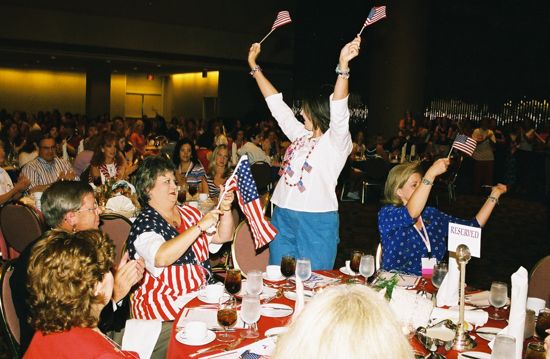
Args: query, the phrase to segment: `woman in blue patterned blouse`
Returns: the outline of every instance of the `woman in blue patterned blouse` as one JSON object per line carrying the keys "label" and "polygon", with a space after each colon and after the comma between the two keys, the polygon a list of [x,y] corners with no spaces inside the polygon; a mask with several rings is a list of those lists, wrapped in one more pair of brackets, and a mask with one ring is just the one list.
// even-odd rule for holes
{"label": "woman in blue patterned blouse", "polygon": [[382,251],[382,268],[386,270],[397,270],[402,272],[420,275],[422,268],[422,258],[435,258],[438,262],[443,259],[447,250],[446,240],[449,222],[478,227],[483,227],[490,216],[499,198],[507,189],[505,185],[499,184],[493,187],[490,195],[474,218],[470,220],[466,220],[454,217],[426,205],[435,178],[445,172],[449,165],[449,159],[438,159],[422,176],[423,172],[419,162],[408,163],[396,166],[390,172],[387,179],[384,192],[386,205],[380,211],[378,215],[378,225],[381,237]]}

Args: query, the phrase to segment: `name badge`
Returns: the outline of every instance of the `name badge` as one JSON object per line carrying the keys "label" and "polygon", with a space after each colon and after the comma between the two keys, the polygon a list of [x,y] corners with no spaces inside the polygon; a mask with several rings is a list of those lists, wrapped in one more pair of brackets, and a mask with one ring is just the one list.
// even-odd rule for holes
{"label": "name badge", "polygon": [[432,257],[430,258],[424,257],[421,259],[422,267],[422,276],[432,276],[434,266],[437,262],[436,258]]}

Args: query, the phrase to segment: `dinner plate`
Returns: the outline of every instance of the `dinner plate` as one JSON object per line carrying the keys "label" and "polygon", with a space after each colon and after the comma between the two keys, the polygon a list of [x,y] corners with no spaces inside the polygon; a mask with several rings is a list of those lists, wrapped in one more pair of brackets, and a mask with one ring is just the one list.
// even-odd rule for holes
{"label": "dinner plate", "polygon": [[353,276],[356,274],[354,273],[352,273],[348,272],[347,268],[344,266],[339,269],[340,272],[346,275]]}
{"label": "dinner plate", "polygon": [[183,344],[191,346],[199,346],[207,344],[211,342],[216,338],[216,334],[212,331],[211,330],[207,330],[207,334],[206,335],[202,340],[196,341],[192,341],[186,338],[185,335],[185,331],[181,331],[177,333],[176,338],[177,341]]}
{"label": "dinner plate", "polygon": [[[284,291],[283,294],[287,299],[294,301],[296,300],[296,292],[294,291]],[[313,292],[308,290],[304,290],[304,297],[305,301],[308,301],[312,299],[314,295],[314,293]]]}
{"label": "dinner plate", "polygon": [[205,303],[212,304],[218,304],[219,302],[219,297],[217,298],[213,298],[209,297],[199,294],[197,297],[199,300]]}
{"label": "dinner plate", "polygon": [[[481,328],[477,328],[475,335],[476,335],[487,341],[491,341],[491,340],[495,339],[496,335],[502,331],[502,328],[490,327],[479,327]],[[484,333],[479,333],[482,332]]]}
{"label": "dinner plate", "polygon": [[293,311],[292,307],[289,306],[284,304],[274,303],[268,303],[270,304],[265,304],[261,306],[261,315],[267,317],[272,317],[276,318],[281,317],[285,317],[290,315],[294,312]]}
{"label": "dinner plate", "polygon": [[287,332],[288,331],[288,327],[275,327],[268,329],[265,333],[265,337],[277,336]]}
{"label": "dinner plate", "polygon": [[[469,352],[460,353],[458,357],[458,359],[469,359],[473,358],[482,359],[489,359],[491,358],[491,354],[477,351],[467,351]],[[467,355],[471,357],[467,357],[464,355]]]}
{"label": "dinner plate", "polygon": [[[260,299],[262,300],[272,296],[276,294],[277,293],[277,289],[272,288],[265,285],[264,285],[260,294]],[[241,297],[246,294],[246,285],[244,281],[241,289],[235,296],[239,298],[243,298]]]}
{"label": "dinner plate", "polygon": [[278,277],[274,278],[268,278],[266,273],[264,272],[262,275],[263,279],[269,281],[273,282],[280,281],[284,280],[285,278],[282,274]]}

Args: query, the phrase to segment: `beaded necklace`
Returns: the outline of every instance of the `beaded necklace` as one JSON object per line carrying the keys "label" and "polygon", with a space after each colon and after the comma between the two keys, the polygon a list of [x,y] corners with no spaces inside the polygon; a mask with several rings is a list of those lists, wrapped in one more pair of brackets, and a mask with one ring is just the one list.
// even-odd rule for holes
{"label": "beaded necklace", "polygon": [[[300,192],[304,192],[306,188],[303,183],[303,176],[304,170],[310,173],[313,168],[308,162],[309,157],[315,148],[318,142],[319,138],[313,138],[310,140],[308,140],[308,134],[297,139],[290,145],[285,154],[281,168],[279,171],[279,175],[283,177],[285,181],[285,184],[291,187],[297,187]],[[303,164],[300,170],[300,175],[298,179],[295,183],[290,183],[289,179],[294,176],[295,173],[290,164],[294,157],[296,150],[303,148],[310,144],[312,143],[311,147],[308,152],[306,156]]]}

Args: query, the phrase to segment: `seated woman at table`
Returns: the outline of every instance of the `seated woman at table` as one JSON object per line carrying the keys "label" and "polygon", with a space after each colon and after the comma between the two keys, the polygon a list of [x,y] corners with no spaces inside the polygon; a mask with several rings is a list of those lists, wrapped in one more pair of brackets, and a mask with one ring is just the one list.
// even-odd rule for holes
{"label": "seated woman at table", "polygon": [[81,358],[123,358],[140,357],[135,353],[122,351],[97,328],[102,308],[110,304],[114,283],[113,276],[110,271],[114,261],[115,251],[113,243],[98,230],[90,230],[71,233],[63,230],[51,230],[33,248],[28,267],[28,280],[30,312],[30,322],[36,331],[24,358],[42,358],[46,355],[56,358],[71,358],[77,356]]}
{"label": "seated woman at table", "polygon": [[501,195],[505,193],[507,189],[505,185],[499,184],[493,187],[490,194],[479,211],[473,219],[467,220],[454,217],[426,205],[431,189],[436,177],[446,172],[449,165],[449,159],[444,158],[436,161],[424,174],[419,162],[414,162],[398,165],[391,170],[386,181],[384,192],[386,205],[378,213],[378,225],[381,237],[382,253],[382,268],[386,270],[394,270],[417,275],[421,274],[423,257],[425,263],[434,263],[429,259],[434,258],[438,261],[442,261],[447,251],[446,240],[449,222],[476,227],[484,227]]}
{"label": "seated woman at table", "polygon": [[[222,202],[219,210],[213,210],[203,217],[197,209],[187,205],[177,206],[177,186],[175,180],[174,167],[170,160],[158,156],[152,156],[145,159],[136,173],[134,182],[142,210],[132,226],[127,244],[131,258],[144,258],[146,269],[144,279],[134,294],[132,304],[134,319],[158,319],[166,322],[174,320],[181,307],[179,299],[187,293],[198,290],[201,285],[211,278],[209,260],[209,243],[223,243],[231,240],[234,227],[233,219],[230,212],[233,193],[229,193]],[[206,231],[212,227],[217,230],[209,236]],[[169,329],[171,324],[164,323]]]}
{"label": "seated woman at table", "polygon": [[295,358],[298,352],[301,359],[348,358],[363,358],[376,359],[397,358],[401,359],[414,358],[413,352],[385,299],[368,287],[357,285],[338,285],[325,290],[314,298],[291,324],[287,332],[281,335],[277,341],[277,345],[271,359]]}
{"label": "seated woman at table", "polygon": [[125,179],[134,172],[137,167],[127,163],[123,155],[118,151],[117,142],[117,135],[112,132],[103,135],[102,139],[91,160],[90,177],[90,182],[97,184],[101,178],[101,184],[104,184],[110,180],[120,180]]}
{"label": "seated woman at table", "polygon": [[[0,168],[0,204],[3,204],[11,200],[16,200],[22,196],[23,192],[27,189],[30,184],[30,180],[22,174],[19,175],[18,180],[15,185],[13,183],[8,173],[1,167]],[[4,142],[0,141],[0,166],[3,166],[5,161],[5,157],[6,157],[3,143]]]}
{"label": "seated woman at table", "polygon": [[185,183],[190,186],[194,186],[198,188],[198,193],[208,193],[208,186],[206,180],[206,174],[205,170],[197,157],[196,151],[192,142],[187,138],[178,142],[175,147],[172,159],[176,168],[176,178],[179,184],[181,185]]}
{"label": "seated woman at table", "polygon": [[229,154],[228,149],[226,145],[218,145],[214,150],[210,159],[207,174],[206,180],[208,187],[209,198],[218,198],[220,194],[219,186],[224,184],[230,175],[231,171],[229,165]]}

